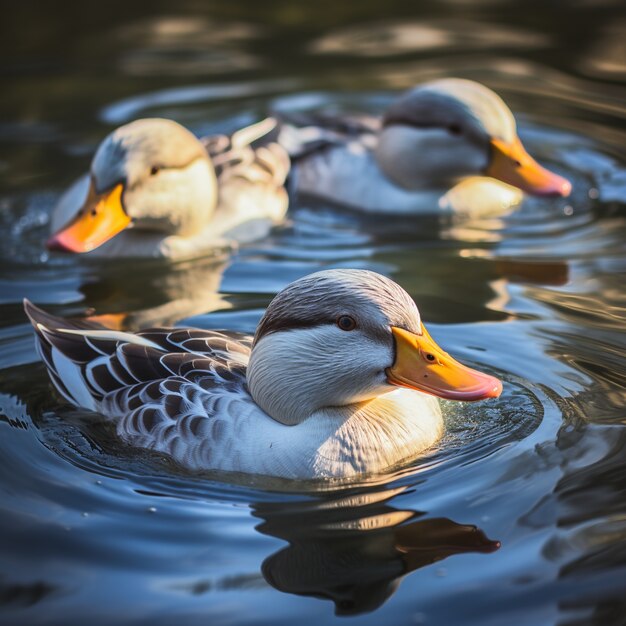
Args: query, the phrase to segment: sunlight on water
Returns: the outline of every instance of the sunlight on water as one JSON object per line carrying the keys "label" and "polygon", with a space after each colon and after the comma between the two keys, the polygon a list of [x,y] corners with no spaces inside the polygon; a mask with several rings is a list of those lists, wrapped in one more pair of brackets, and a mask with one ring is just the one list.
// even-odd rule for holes
{"label": "sunlight on water", "polygon": [[[364,2],[357,11],[345,3],[217,2],[206,8],[185,1],[174,7],[114,1],[106,15],[89,15],[71,1],[62,16],[43,6],[35,16],[19,5],[10,10],[20,42],[10,33],[2,43],[7,96],[0,104],[0,310],[0,623],[127,624],[329,623],[356,615],[358,624],[607,625],[625,623],[626,459],[624,352],[624,198],[626,194],[623,11],[616,3],[579,3],[564,10],[563,6],[451,2],[407,7],[401,2]],[[442,402],[447,434],[429,453],[386,474],[310,485],[252,476],[190,475],[165,457],[121,445],[104,419],[69,407],[51,389],[20,303],[25,296],[61,317],[86,315],[130,330],[164,323],[252,332],[273,295],[294,279],[327,267],[365,268],[389,275],[412,294],[433,337],[459,360],[503,378],[505,391],[497,401],[467,405]],[[527,198],[520,210],[483,218],[380,219],[303,198],[292,208],[288,221],[262,240],[197,261],[169,265],[153,261],[105,263],[44,252],[52,207],[62,190],[85,171],[100,139],[116,126],[138,117],[171,116],[201,134],[232,131],[274,112],[382,112],[398,90],[444,75],[481,80],[501,94],[516,114],[521,139],[538,161],[574,182],[572,196],[553,200]]]}

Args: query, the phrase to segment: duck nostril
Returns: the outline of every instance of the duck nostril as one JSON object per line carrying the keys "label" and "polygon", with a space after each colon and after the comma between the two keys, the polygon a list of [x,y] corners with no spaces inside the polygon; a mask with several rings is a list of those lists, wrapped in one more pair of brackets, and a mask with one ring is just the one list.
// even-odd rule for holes
{"label": "duck nostril", "polygon": [[519,160],[514,160],[514,162],[513,162],[515,167],[521,167],[522,164],[521,163]]}
{"label": "duck nostril", "polygon": [[91,210],[91,215],[95,217],[96,215],[97,217],[97,211],[95,208]]}

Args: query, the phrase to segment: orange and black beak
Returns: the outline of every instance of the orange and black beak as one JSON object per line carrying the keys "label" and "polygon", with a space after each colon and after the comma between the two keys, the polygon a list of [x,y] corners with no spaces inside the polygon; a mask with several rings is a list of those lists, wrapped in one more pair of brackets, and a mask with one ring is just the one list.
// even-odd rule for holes
{"label": "orange and black beak", "polygon": [[511,143],[498,139],[491,139],[491,161],[485,173],[489,176],[516,187],[532,195],[545,196],[558,196],[567,197],[571,191],[571,183],[566,179],[541,167],[528,153],[517,136]]}
{"label": "orange and black beak", "polygon": [[395,342],[396,356],[393,366],[386,370],[388,382],[394,385],[405,387],[447,399],[465,401],[475,401],[491,398],[496,398],[501,394],[502,384],[498,379],[465,366],[455,360],[441,349],[432,339],[423,324],[421,326],[422,334],[418,335],[398,327],[391,327]]}
{"label": "orange and black beak", "polygon": [[129,226],[132,221],[124,210],[122,203],[123,184],[120,183],[105,193],[97,194],[92,181],[86,201],[73,220],[50,238],[47,242],[48,249],[79,253],[88,252],[98,247]]}

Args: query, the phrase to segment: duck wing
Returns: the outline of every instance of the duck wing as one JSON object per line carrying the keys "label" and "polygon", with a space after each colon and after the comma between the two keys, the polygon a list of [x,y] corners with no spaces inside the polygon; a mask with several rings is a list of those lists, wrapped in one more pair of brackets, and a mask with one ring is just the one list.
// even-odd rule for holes
{"label": "duck wing", "polygon": [[288,154],[275,140],[277,124],[276,120],[272,118],[267,118],[260,122],[241,129],[230,135],[216,135],[205,137],[200,140],[205,147],[213,163],[220,186],[224,185],[228,180],[234,177],[242,178],[250,182],[271,184],[277,187],[283,186],[290,169],[290,162]]}
{"label": "duck wing", "polygon": [[[246,335],[189,328],[154,328],[135,333],[115,331],[93,322],[67,320],[50,315],[26,300],[25,310],[36,332],[38,351],[47,368],[53,383],[64,397],[73,404],[94,410],[101,410],[105,398],[119,392],[137,394],[141,386],[179,376],[195,383],[202,378],[205,389],[214,384],[233,384],[243,389],[252,338]],[[123,413],[123,402],[115,412],[110,398],[105,405],[113,412],[103,411],[109,415]]]}
{"label": "duck wing", "polygon": [[263,414],[246,389],[246,368],[250,352],[251,336],[183,328],[179,329],[151,329],[138,334],[141,338],[154,342],[168,351],[153,354],[149,347],[127,347],[118,348],[127,371],[135,377],[144,379],[106,394],[100,404],[102,413],[115,417],[118,436],[128,444],[165,453],[185,467],[194,471],[210,469],[232,469],[231,464],[239,461],[231,452],[237,449],[237,433],[242,424]]}
{"label": "duck wing", "polygon": [[371,148],[375,143],[381,124],[381,119],[375,116],[362,114],[342,115],[317,112],[296,112],[298,113],[281,114],[279,118],[279,129],[277,141],[287,152],[292,161],[296,162],[313,154],[337,147],[356,146],[360,145],[364,148]]}
{"label": "duck wing", "polygon": [[164,452],[186,467],[193,470],[217,468],[231,461],[229,455],[238,425],[261,412],[244,387],[252,337],[246,335],[189,328],[152,328],[135,334],[110,330],[97,323],[64,320],[44,312],[26,300],[24,306],[36,333],[39,352],[58,391],[72,404],[100,412],[115,421],[118,435],[128,444]]}
{"label": "duck wing", "polygon": [[242,129],[229,136],[221,135],[206,138],[202,140],[211,158],[217,175],[219,192],[218,205],[211,228],[224,234],[228,238],[234,238],[241,242],[251,241],[264,237],[272,227],[283,220],[288,206],[288,196],[285,184],[291,165],[287,151],[275,141],[277,120],[268,118],[256,124]]}

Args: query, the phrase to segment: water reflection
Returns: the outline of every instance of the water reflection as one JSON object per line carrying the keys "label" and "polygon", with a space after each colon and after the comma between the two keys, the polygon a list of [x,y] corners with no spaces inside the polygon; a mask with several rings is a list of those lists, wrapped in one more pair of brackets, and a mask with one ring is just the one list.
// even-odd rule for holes
{"label": "water reflection", "polygon": [[326,54],[338,54],[368,57],[382,57],[413,52],[436,51],[462,49],[468,51],[476,49],[509,48],[520,48],[533,49],[548,46],[549,40],[546,35],[502,24],[492,24],[464,19],[442,19],[430,21],[371,22],[343,29],[337,29],[312,42],[310,49],[313,53]]}
{"label": "water reflection", "polygon": [[[135,118],[162,115],[168,117],[167,113],[162,112],[169,107],[178,106],[184,103],[200,105],[226,99],[231,100],[247,98],[271,93],[292,87],[297,83],[293,80],[253,81],[230,83],[215,83],[194,85],[171,89],[165,89],[145,93],[110,103],[103,107],[100,113],[100,117],[103,121],[112,125],[120,125],[128,122]],[[262,114],[258,117],[244,115],[231,122],[225,127],[223,123],[215,127],[215,132],[224,133],[258,121]],[[204,125],[201,135],[211,134],[211,126],[206,126],[206,120],[205,115],[197,115]],[[176,118],[181,121],[186,118],[184,113]]]}
{"label": "water reflection", "polygon": [[417,511],[399,509],[386,503],[407,489],[403,487],[380,492],[366,493],[326,502],[310,502],[288,507],[283,503],[264,503],[253,506],[254,515],[264,520],[256,529],[261,532],[287,541],[289,545],[266,558],[262,565],[263,576],[274,588],[287,593],[315,597],[333,601],[337,615],[354,615],[376,610],[395,592],[403,577],[412,572],[455,555],[468,552],[491,553],[500,547],[499,542],[488,539],[482,531],[473,525],[460,524],[446,518],[429,518]]}
{"label": "water reflection", "polygon": [[601,35],[592,47],[585,59],[581,63],[582,71],[593,76],[602,76],[614,80],[623,79],[626,75],[626,19],[621,19],[605,26],[602,30]]}
{"label": "water reflection", "polygon": [[165,263],[135,262],[133,271],[129,272],[125,264],[113,263],[101,270],[96,280],[83,284],[80,289],[92,309],[88,312],[90,318],[112,328],[136,330],[153,326],[170,326],[184,318],[218,309],[228,310],[231,306],[220,293],[219,289],[224,271],[228,264],[226,260],[208,258],[172,265]]}
{"label": "water reflection", "polygon": [[[13,3],[5,8],[6,34],[0,41],[4,85],[0,139],[0,303],[0,476],[0,621],[7,623],[111,624],[131,621],[154,624],[337,623],[331,613],[362,614],[351,621],[398,624],[417,618],[429,624],[622,625],[624,621],[626,458],[622,329],[624,325],[624,119],[624,7],[618,2],[516,3],[509,0],[339,3],[333,0],[311,3],[181,0],[174,9],[162,0],[132,3],[112,0],[105,11],[88,10],[76,0],[68,0],[61,11],[51,3]],[[103,438],[91,415],[72,416],[60,408],[36,355],[19,301],[25,295],[63,315],[80,315],[88,305],[132,328],[202,313],[189,324],[251,331],[272,294],[289,281],[325,265],[366,267],[387,273],[410,290],[426,319],[449,325],[432,330],[463,358],[502,373],[508,384],[501,403],[484,411],[479,405],[457,413],[447,405],[448,436],[424,466],[407,468],[391,488],[363,487],[357,495],[295,502],[300,497],[200,480]],[[87,261],[41,256],[48,214],[60,189],[88,166],[88,156],[104,132],[135,117],[164,115],[186,122],[198,133],[220,132],[258,119],[274,108],[380,112],[395,91],[429,79],[455,75],[484,82],[504,96],[518,114],[524,143],[574,181],[576,193],[566,204],[526,205],[514,214],[477,223],[360,222],[327,207],[298,207],[292,226],[244,249],[227,268],[102,267]],[[479,530],[463,524],[478,524],[503,543],[500,549]],[[445,557],[446,577],[431,561]]]}
{"label": "water reflection", "polygon": [[223,20],[218,23],[206,16],[175,15],[171,16],[156,16],[122,26],[115,31],[112,38],[120,43],[124,52],[118,61],[123,72],[133,75],[193,74],[198,75],[205,73],[220,74],[255,68],[260,64],[260,59],[246,52],[242,48],[246,41],[260,37],[261,28],[257,25]]}
{"label": "water reflection", "polygon": [[626,605],[624,601],[626,526],[623,504],[626,493],[625,468],[626,436],[623,428],[584,425],[579,422],[560,427],[555,443],[543,447],[541,454],[545,463],[540,473],[556,473],[555,483],[551,493],[547,494],[519,519],[518,526],[544,538],[540,547],[542,558],[554,568],[554,577],[545,577],[541,582],[543,598],[538,600],[538,605],[547,605],[550,597],[557,601],[562,617],[558,624],[570,626],[577,624],[622,624]]}
{"label": "water reflection", "polygon": [[49,596],[60,591],[59,587],[42,581],[38,581],[30,584],[19,584],[5,583],[0,577],[0,606],[19,607],[30,607],[40,602]]}

